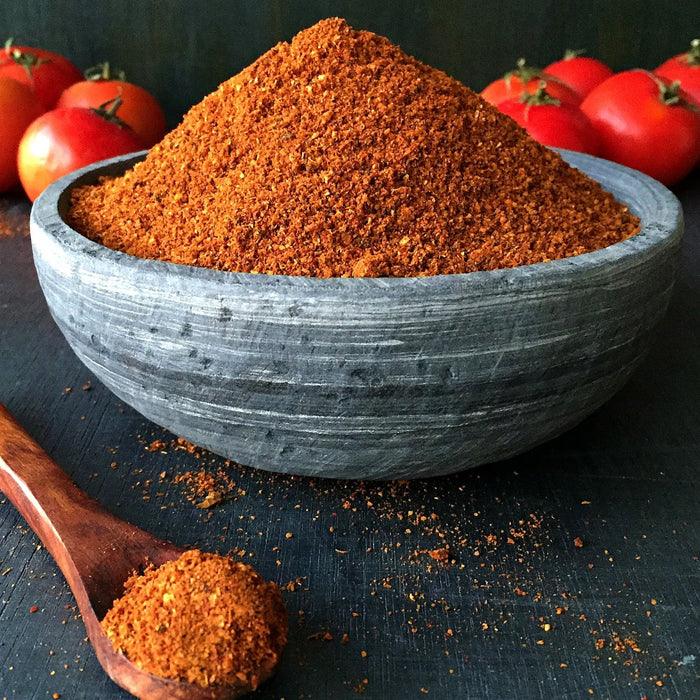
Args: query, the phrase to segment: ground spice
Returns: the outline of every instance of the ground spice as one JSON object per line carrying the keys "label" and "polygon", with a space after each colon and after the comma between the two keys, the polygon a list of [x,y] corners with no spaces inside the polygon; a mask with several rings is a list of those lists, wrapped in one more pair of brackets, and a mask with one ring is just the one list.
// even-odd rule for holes
{"label": "ground spice", "polygon": [[456,80],[406,55],[386,38],[350,28],[342,19],[327,19],[298,34],[291,43],[280,43],[189,111],[180,126],[153,148],[146,159],[123,176],[74,190],[69,220],[79,231],[105,245],[141,257],[235,271],[313,276],[417,276],[511,267],[575,255],[616,243],[638,232],[639,220],[597,184],[532,139],[521,128]]}
{"label": "ground spice", "polygon": [[27,204],[17,198],[10,196],[0,196],[0,239],[21,236],[25,237],[29,235],[29,221]]}
{"label": "ground spice", "polygon": [[126,582],[124,596],[116,600],[102,622],[102,627],[115,648],[122,652],[138,667],[161,677],[185,681],[204,687],[223,685],[247,685],[254,689],[269,676],[277,664],[287,639],[287,618],[279,589],[275,584],[267,582],[250,566],[219,555],[190,550],[175,560],[134,575]]}
{"label": "ground spice", "polygon": [[[183,484],[186,488],[185,497],[198,508],[207,509],[219,504],[232,496],[236,491],[236,484],[222,468],[215,471],[209,471],[205,469],[197,470],[189,470],[175,476],[172,480],[174,484]],[[242,490],[238,489],[239,495]]]}

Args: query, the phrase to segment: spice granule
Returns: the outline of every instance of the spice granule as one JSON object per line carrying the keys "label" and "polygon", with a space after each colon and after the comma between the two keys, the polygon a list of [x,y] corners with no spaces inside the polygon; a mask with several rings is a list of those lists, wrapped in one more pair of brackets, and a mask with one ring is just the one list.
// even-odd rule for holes
{"label": "spice granule", "polygon": [[140,668],[161,677],[184,681],[204,687],[223,685],[256,687],[271,674],[278,662],[287,639],[287,618],[279,589],[275,584],[267,582],[250,566],[219,555],[192,550],[156,568],[151,566],[142,574],[135,574],[126,581],[124,595],[115,602],[102,621],[102,627],[114,647]]}
{"label": "spice granule", "polygon": [[415,276],[470,272],[530,264],[584,253],[622,241],[639,230],[639,220],[597,183],[564,162],[559,155],[532,140],[525,131],[455,79],[412,58],[384,37],[350,28],[342,19],[327,19],[298,34],[290,43],[280,43],[191,109],[180,125],[151,150],[147,158],[122,176],[75,189],[68,221],[85,235],[105,245],[136,256],[232,271],[324,277]]}

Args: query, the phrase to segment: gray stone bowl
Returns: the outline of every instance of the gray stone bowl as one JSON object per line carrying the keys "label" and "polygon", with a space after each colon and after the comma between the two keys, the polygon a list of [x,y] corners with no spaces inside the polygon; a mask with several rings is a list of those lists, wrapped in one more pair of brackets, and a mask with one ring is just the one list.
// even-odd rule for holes
{"label": "gray stone bowl", "polygon": [[97,245],[70,228],[63,220],[72,187],[122,172],[144,156],[138,153],[100,163],[67,176],[47,189],[34,204],[31,219],[32,246],[38,275],[52,315],[79,358],[115,394],[152,421],[197,444],[243,464],[277,472],[354,479],[412,478],[445,474],[514,456],[571,428],[607,401],[625,382],[644,355],[670,299],[683,224],[680,203],[665,187],[640,173],[603,160],[566,151],[564,158],[597,180],[641,217],[644,229],[636,237],[590,254],[512,269],[422,278],[324,279],[232,273],[137,258]]}

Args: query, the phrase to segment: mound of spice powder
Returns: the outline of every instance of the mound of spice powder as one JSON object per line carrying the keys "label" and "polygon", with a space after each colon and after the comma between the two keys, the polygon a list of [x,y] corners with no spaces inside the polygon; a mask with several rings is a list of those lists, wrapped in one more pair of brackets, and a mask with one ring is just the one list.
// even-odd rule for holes
{"label": "mound of spice powder", "polygon": [[279,588],[273,583],[266,582],[252,567],[219,555],[190,549],[175,560],[134,575],[126,581],[124,595],[115,601],[101,623],[113,646],[139,668],[161,677],[184,681],[204,687],[217,686],[242,686],[254,689],[271,674],[278,662],[287,640],[287,619]]}
{"label": "mound of spice powder", "polygon": [[618,242],[638,232],[639,220],[594,182],[529,137],[526,132],[455,79],[412,58],[387,39],[368,32],[352,30],[342,19],[327,19],[276,46],[189,111],[182,123],[126,175],[74,190],[68,221],[77,229],[102,244],[137,256],[234,271],[312,276],[417,276],[511,267],[580,254]]}

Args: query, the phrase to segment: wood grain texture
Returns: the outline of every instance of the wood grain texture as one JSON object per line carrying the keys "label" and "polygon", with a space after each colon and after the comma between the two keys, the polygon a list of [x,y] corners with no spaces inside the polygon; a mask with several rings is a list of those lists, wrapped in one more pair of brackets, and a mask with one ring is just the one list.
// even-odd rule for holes
{"label": "wood grain texture", "polygon": [[[0,489],[15,506],[46,547],[64,575],[76,600],[89,637],[100,663],[113,681],[142,700],[229,700],[250,692],[250,687],[243,683],[233,686],[204,688],[157,677],[136,667],[123,655],[115,651],[102,629],[100,622],[116,598],[123,594],[126,578],[150,564],[157,566],[178,557],[184,551],[110,514],[78,488],[0,404]],[[263,680],[270,676],[270,668],[263,673]]]}
{"label": "wood grain texture", "polygon": [[[679,278],[669,310],[648,357],[626,385],[611,401],[571,432],[513,460],[453,476],[407,483],[394,499],[383,483],[358,493],[357,483],[276,477],[262,472],[232,468],[229,473],[246,495],[204,513],[185,501],[171,476],[202,465],[185,451],[147,452],[143,443],[170,437],[119,401],[84,368],[53,323],[36,280],[28,238],[0,239],[0,398],[80,487],[114,513],[164,539],[213,551],[245,550],[245,559],[278,584],[305,576],[300,589],[283,593],[291,613],[290,643],[277,676],[254,696],[263,700],[286,698],[358,698],[355,687],[365,687],[363,698],[391,700],[410,698],[538,699],[595,697],[687,700],[700,695],[698,664],[700,601],[698,490],[700,387],[700,178],[695,177],[677,189],[687,215]],[[69,609],[75,603],[48,553],[38,545],[11,504],[0,499],[0,698],[39,700],[57,692],[72,700],[126,700],[127,695],[108,680],[85,640],[84,626]],[[476,558],[469,549],[460,553],[461,566],[429,573],[408,555],[415,549],[438,547],[440,540],[405,520],[408,511],[437,515],[451,542],[455,526],[473,544],[487,532],[501,533],[533,513],[544,516],[540,547],[519,558],[508,546]],[[635,635],[641,653],[594,649],[594,640],[615,632]],[[28,214],[29,206],[14,198],[0,202],[0,215],[9,208]],[[309,637],[324,629],[334,634],[331,642]],[[553,614],[567,591],[567,614]],[[540,629],[540,615],[553,623],[549,634]],[[572,545],[575,536],[584,537],[584,549]],[[224,468],[222,460],[212,460],[211,469]],[[391,590],[379,582],[391,576]],[[514,593],[517,584],[529,595]],[[345,631],[350,643],[339,643]]]}
{"label": "wood grain texture", "polygon": [[69,228],[61,218],[71,187],[119,170],[134,159],[122,158],[73,174],[48,189],[34,204],[31,221],[35,265],[52,315],[79,357],[114,393],[151,420],[201,446],[246,465],[284,473],[341,478],[409,478],[440,475],[514,456],[572,427],[610,398],[625,382],[648,349],[651,333],[667,308],[683,224],[679,203],[667,189],[641,174],[589,156],[569,153],[566,158],[599,180],[642,218],[642,233],[626,241],[582,256],[506,270],[420,278],[322,279],[223,272],[135,258],[93,243]]}

